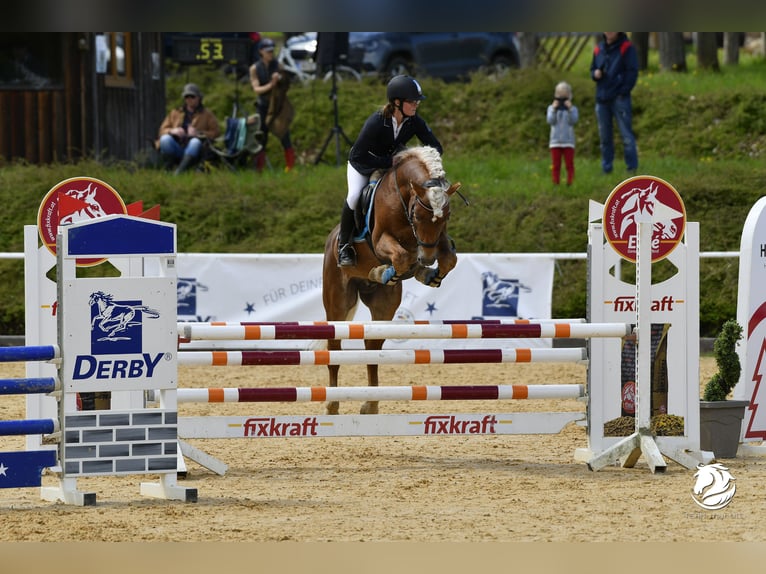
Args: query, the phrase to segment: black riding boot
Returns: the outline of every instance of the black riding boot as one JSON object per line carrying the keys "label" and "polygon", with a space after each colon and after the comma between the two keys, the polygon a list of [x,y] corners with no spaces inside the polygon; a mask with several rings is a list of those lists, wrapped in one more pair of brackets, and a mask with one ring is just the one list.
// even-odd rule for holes
{"label": "black riding boot", "polygon": [[354,212],[345,201],[341,215],[340,228],[338,239],[338,266],[343,267],[356,265],[356,255],[355,250],[351,242],[351,237],[354,227]]}
{"label": "black riding boot", "polygon": [[194,164],[197,159],[190,155],[184,155],[178,167],[175,172],[175,176],[181,173],[190,167]]}

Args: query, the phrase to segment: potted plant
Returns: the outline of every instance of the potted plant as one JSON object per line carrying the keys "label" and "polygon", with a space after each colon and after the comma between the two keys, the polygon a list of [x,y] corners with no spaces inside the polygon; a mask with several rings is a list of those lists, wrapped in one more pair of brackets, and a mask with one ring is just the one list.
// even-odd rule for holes
{"label": "potted plant", "polygon": [[728,400],[727,397],[739,380],[741,369],[740,361],[735,349],[737,343],[742,337],[743,329],[735,320],[731,319],[724,323],[719,334],[714,343],[714,355],[718,370],[705,385],[703,399],[700,403],[700,446],[702,450],[713,451],[715,458],[734,458],[737,454],[744,411],[750,402],[743,400]]}

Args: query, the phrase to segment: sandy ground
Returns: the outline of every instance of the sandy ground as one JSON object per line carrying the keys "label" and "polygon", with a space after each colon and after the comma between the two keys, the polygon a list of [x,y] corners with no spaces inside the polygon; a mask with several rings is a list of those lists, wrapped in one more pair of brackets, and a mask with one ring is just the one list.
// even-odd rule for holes
{"label": "sandy ground", "polygon": [[[0,541],[91,541],[114,542],[174,541],[199,542],[255,541],[338,542],[377,541],[411,542],[618,541],[761,541],[766,539],[766,457],[748,456],[723,461],[737,480],[737,494],[729,506],[720,511],[703,511],[692,501],[693,472],[669,461],[666,473],[652,474],[642,459],[634,468],[609,467],[594,473],[573,458],[575,448],[588,446],[584,428],[572,424],[558,435],[513,436],[289,439],[230,440],[195,440],[190,443],[230,465],[223,478],[189,460],[187,477],[180,484],[199,489],[197,504],[144,498],[139,493],[139,483],[155,479],[154,475],[80,479],[80,489],[98,493],[95,507],[74,507],[42,501],[36,488],[0,491]],[[380,367],[384,384],[585,383],[584,365],[436,365]],[[326,374],[324,367],[188,368],[180,368],[181,386],[324,386]],[[381,403],[381,412],[490,412],[584,410],[581,401],[558,401]],[[207,414],[323,414],[323,405],[316,403],[181,405],[181,416]],[[25,418],[23,397],[0,397],[0,419]],[[341,368],[342,384],[364,384],[363,366]],[[0,365],[0,377],[24,377],[23,365]],[[21,450],[24,439],[10,436],[0,440],[0,450]],[[701,379],[709,377],[714,367],[712,359],[702,358]],[[360,403],[342,403],[341,413],[355,413]],[[54,476],[44,475],[44,484],[54,484]]]}

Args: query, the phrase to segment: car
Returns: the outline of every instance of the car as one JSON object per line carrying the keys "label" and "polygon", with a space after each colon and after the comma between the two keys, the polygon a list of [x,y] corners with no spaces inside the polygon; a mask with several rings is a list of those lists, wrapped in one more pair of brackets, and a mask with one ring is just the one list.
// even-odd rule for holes
{"label": "car", "polygon": [[465,80],[473,73],[480,71],[505,72],[511,68],[518,68],[520,64],[518,40],[514,32],[440,32],[436,33],[352,32],[349,37],[348,65],[369,73],[377,73],[385,79],[398,74],[435,77],[450,81]]}
{"label": "car", "polygon": [[284,46],[279,50],[278,60],[283,67],[290,73],[296,76],[306,74],[313,75],[316,70],[317,32],[305,32],[289,36],[285,42]]}
{"label": "car", "polygon": [[[293,78],[305,83],[314,79],[319,71],[320,77],[326,81],[332,77],[332,73],[326,62],[319,66],[317,61],[320,38],[317,32],[305,32],[294,34],[286,34],[287,38],[277,57],[278,61],[284,70]],[[347,65],[347,53],[339,53],[335,68],[337,80],[349,79],[360,80],[361,76],[357,68]],[[334,48],[336,44],[330,44]],[[342,41],[339,46],[343,47]]]}

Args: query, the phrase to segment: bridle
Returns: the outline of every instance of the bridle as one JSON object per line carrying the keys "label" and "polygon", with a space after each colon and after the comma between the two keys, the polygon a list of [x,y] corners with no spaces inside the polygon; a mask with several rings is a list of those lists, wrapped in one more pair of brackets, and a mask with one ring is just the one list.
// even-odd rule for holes
{"label": "bridle", "polygon": [[[401,191],[398,180],[398,171],[395,167],[394,172],[395,181],[403,209],[408,222],[409,223],[418,246],[426,248],[432,248],[437,246],[439,242],[438,236],[435,242],[423,242],[418,235],[414,220],[414,212],[417,204],[433,214],[434,209],[429,205],[422,201],[419,195],[415,194],[415,200],[408,209],[407,203]],[[432,178],[423,183],[422,187],[426,188],[440,186],[443,190],[445,181],[443,178]],[[411,179],[409,182],[410,189],[414,191],[414,187]],[[444,205],[445,209],[449,207],[449,197]]]}

